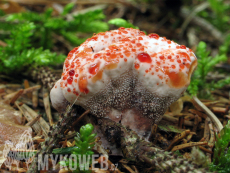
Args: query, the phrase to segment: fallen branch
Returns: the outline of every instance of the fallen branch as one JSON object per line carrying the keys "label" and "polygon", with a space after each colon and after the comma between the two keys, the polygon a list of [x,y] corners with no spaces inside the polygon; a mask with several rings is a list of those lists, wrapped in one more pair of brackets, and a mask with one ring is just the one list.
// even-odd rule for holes
{"label": "fallen branch", "polygon": [[195,96],[194,95],[193,99],[198,106],[205,112],[215,125],[217,128],[219,132],[223,129],[223,126],[219,120],[215,115],[215,114],[212,113],[210,109],[209,109]]}

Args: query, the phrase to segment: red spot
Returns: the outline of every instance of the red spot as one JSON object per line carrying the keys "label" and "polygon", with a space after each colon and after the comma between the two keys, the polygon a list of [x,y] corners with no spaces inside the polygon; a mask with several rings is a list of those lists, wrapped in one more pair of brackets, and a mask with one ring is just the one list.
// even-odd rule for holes
{"label": "red spot", "polygon": [[137,43],[136,46],[139,47],[143,45],[141,43]]}
{"label": "red spot", "polygon": [[163,77],[164,76],[159,75],[158,76],[162,81]]}
{"label": "red spot", "polygon": [[80,92],[82,92],[86,94],[89,92],[88,88],[87,87],[88,83],[87,78],[88,77],[82,76],[80,79],[78,84]]}
{"label": "red spot", "polygon": [[158,60],[156,63],[159,67],[161,64]]}
{"label": "red spot", "polygon": [[126,29],[124,27],[120,27],[119,30],[121,30]]}
{"label": "red spot", "polygon": [[127,58],[124,58],[124,61],[127,62]]}
{"label": "red spot", "polygon": [[93,75],[94,75],[98,72],[100,65],[100,63],[94,63],[96,64],[92,64],[89,68],[89,73]]}
{"label": "red spot", "polygon": [[171,41],[169,40],[166,42],[169,44],[171,44]]}
{"label": "red spot", "polygon": [[137,34],[142,35],[147,35],[142,31],[141,31]]}
{"label": "red spot", "polygon": [[95,54],[94,57],[95,60],[97,58],[101,55],[99,54]]}
{"label": "red spot", "polygon": [[178,49],[181,47],[178,45],[175,47]]}
{"label": "red spot", "polygon": [[76,71],[72,69],[72,70],[69,71],[69,76],[74,76],[75,72]]}
{"label": "red spot", "polygon": [[184,65],[182,64],[179,65],[181,69],[184,69]]}
{"label": "red spot", "polygon": [[78,77],[78,74],[75,74],[75,77]]}
{"label": "red spot", "polygon": [[154,75],[153,71],[151,74]]}
{"label": "red spot", "polygon": [[181,50],[182,49],[186,49],[186,46],[184,45],[180,45]]}
{"label": "red spot", "polygon": [[171,59],[173,57],[170,55],[166,58]]}
{"label": "red spot", "polygon": [[159,39],[159,35],[154,33],[147,35],[151,38]]}
{"label": "red spot", "polygon": [[138,58],[140,62],[147,63],[151,63],[152,61],[151,56],[150,58],[149,54],[142,52],[144,53],[140,53],[137,55],[137,59]]}
{"label": "red spot", "polygon": [[167,40],[166,37],[163,37],[162,41],[166,41]]}
{"label": "red spot", "polygon": [[67,79],[67,75],[66,74],[63,78],[63,80],[66,80]]}
{"label": "red spot", "polygon": [[180,52],[179,55],[182,57],[180,58],[184,58],[190,61],[191,61],[191,60],[188,54],[184,52]]}
{"label": "red spot", "polygon": [[112,45],[108,47],[110,50],[115,50],[119,48],[115,45]]}
{"label": "red spot", "polygon": [[68,90],[66,91],[71,92],[71,89],[69,88],[66,89]]}
{"label": "red spot", "polygon": [[162,55],[158,57],[162,60],[163,60],[166,58]]}
{"label": "red spot", "polygon": [[171,66],[174,70],[176,67],[175,65],[171,65]]}
{"label": "red spot", "polygon": [[140,65],[136,63],[134,64],[136,65],[134,65],[136,69],[139,69]]}
{"label": "red spot", "polygon": [[73,94],[77,95],[78,97],[79,93],[75,91],[74,91],[73,90]]}
{"label": "red spot", "polygon": [[65,63],[65,67],[68,68],[69,66],[69,62],[67,60]]}
{"label": "red spot", "polygon": [[190,68],[190,64],[188,63],[187,63],[184,65],[188,68]]}
{"label": "red spot", "polygon": [[73,68],[75,67],[74,63],[72,63],[70,67]]}
{"label": "red spot", "polygon": [[75,79],[74,82],[77,83],[77,79]]}
{"label": "red spot", "polygon": [[178,63],[181,63],[181,60],[177,60]]}
{"label": "red spot", "polygon": [[121,31],[125,34],[128,34],[128,32],[124,30]]}
{"label": "red spot", "polygon": [[75,53],[77,53],[78,47],[75,47],[74,49],[69,52],[68,57],[70,57]]}
{"label": "red spot", "polygon": [[143,38],[142,37],[138,37],[138,40],[143,40]]}
{"label": "red spot", "polygon": [[93,36],[93,37],[89,39],[89,41],[94,40],[92,41],[97,41],[98,37],[97,36]]}
{"label": "red spot", "polygon": [[129,41],[131,40],[127,37],[123,38],[119,41]]}
{"label": "red spot", "polygon": [[69,77],[67,80],[68,85],[69,84],[72,84],[73,80],[73,77]]}

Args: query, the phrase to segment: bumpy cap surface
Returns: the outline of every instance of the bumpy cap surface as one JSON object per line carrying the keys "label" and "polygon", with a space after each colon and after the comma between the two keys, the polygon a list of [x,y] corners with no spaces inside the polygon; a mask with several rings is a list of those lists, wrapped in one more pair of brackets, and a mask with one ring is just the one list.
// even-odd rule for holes
{"label": "bumpy cap surface", "polygon": [[143,114],[153,118],[163,113],[168,106],[174,101],[179,98],[186,89],[190,82],[190,78],[192,73],[196,67],[197,63],[197,59],[192,50],[183,45],[179,45],[174,42],[161,37],[156,34],[145,35],[145,33],[137,29],[127,28],[119,28],[118,30],[114,30],[104,33],[100,33],[85,41],[80,47],[73,49],[65,60],[62,77],[55,85],[51,92],[51,99],[54,107],[60,106],[60,99],[52,98],[55,93],[61,91],[64,98],[70,102],[91,110],[91,112],[102,116],[114,109],[122,111],[133,107]]}

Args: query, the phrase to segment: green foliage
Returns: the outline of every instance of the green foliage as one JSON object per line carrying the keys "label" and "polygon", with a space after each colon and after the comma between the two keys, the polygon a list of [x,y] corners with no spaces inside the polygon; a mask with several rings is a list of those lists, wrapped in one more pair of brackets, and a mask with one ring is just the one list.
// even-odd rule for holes
{"label": "green foliage", "polygon": [[15,26],[14,30],[11,31],[10,39],[5,40],[6,44],[8,45],[4,47],[0,47],[0,73],[16,73],[32,65],[35,67],[38,65],[46,65],[55,64],[63,62],[65,57],[62,55],[57,55],[56,53],[52,53],[48,50],[43,50],[43,48],[30,48],[31,46],[30,38],[33,34],[36,27],[33,23],[29,22],[25,22],[25,23]]}
{"label": "green foliage", "polygon": [[[225,1],[221,0],[208,0],[210,8],[206,10],[204,10],[199,13],[198,14],[202,17],[206,19],[208,21],[218,29],[221,31],[225,32],[228,31],[229,27],[230,17],[229,18],[230,12],[230,5],[228,5]],[[211,8],[211,12],[210,10]]]}
{"label": "green foliage", "polygon": [[[53,17],[52,14],[53,10],[51,8],[46,10],[44,13],[40,14],[34,12],[30,12],[18,13],[12,14],[7,17],[7,21],[19,21],[21,22],[26,21],[35,23],[36,28],[33,37],[33,41],[38,44],[33,46],[38,47],[42,47],[46,49],[51,49],[53,45],[52,39],[52,35],[55,34],[64,36],[66,40],[70,41],[72,43],[74,39],[79,40],[77,36],[77,32],[88,33],[95,33],[105,31],[109,29],[108,24],[102,21],[105,17],[101,10],[90,11],[86,13],[73,16],[70,16],[73,18],[68,20],[67,21],[66,16],[71,10],[74,6],[74,4],[69,4],[65,6],[65,7],[61,16]],[[89,37],[85,37],[79,41],[73,42],[78,44],[73,46],[77,46]],[[71,35],[71,38],[68,36]]]}
{"label": "green foliage", "polygon": [[220,173],[229,173],[230,171],[230,166],[229,168],[230,162],[230,148],[228,147],[230,140],[229,135],[230,137],[230,121],[228,121],[228,124],[224,127],[220,133],[220,137],[219,138],[217,134],[216,136],[216,140],[217,139],[215,143],[214,153],[214,157],[213,161],[210,165],[210,170],[214,171],[218,171]]}
{"label": "green foliage", "polygon": [[116,19],[112,19],[107,22],[110,24],[112,24],[118,27],[130,28],[139,29],[138,27],[133,25],[133,24],[129,22],[124,19],[120,18],[114,18]]}
{"label": "green foliage", "polygon": [[[35,12],[27,12],[11,14],[2,17],[6,19],[0,24],[0,28],[5,34],[0,34],[0,39],[7,43],[6,47],[0,47],[0,73],[8,74],[15,73],[25,70],[29,67],[33,68],[37,66],[52,65],[63,63],[65,56],[63,55],[58,55],[50,51],[53,47],[53,37],[64,37],[66,41],[73,45],[73,47],[78,46],[94,33],[105,31],[109,29],[108,24],[102,21],[105,17],[101,10],[90,11],[86,13],[82,14],[74,15],[68,14],[73,8],[75,4],[71,3],[65,6],[63,11],[60,16],[52,16],[53,11],[51,8],[40,14]],[[1,10],[0,15],[4,15]],[[84,37],[80,37],[80,35],[84,35]]]}
{"label": "green foliage", "polygon": [[211,8],[214,12],[214,15],[211,17],[212,21],[213,24],[217,26],[216,27],[223,31],[228,30],[229,26],[228,21],[229,23],[230,19],[229,15],[228,15],[230,10],[230,6],[225,4],[223,0],[208,0],[209,3]]}
{"label": "green foliage", "polygon": [[[95,144],[95,138],[96,134],[92,134],[92,132],[94,128],[92,124],[86,124],[86,125],[81,127],[80,129],[80,133],[77,132],[76,134],[75,141],[75,145],[77,146],[71,147],[58,149],[54,149],[53,152],[55,154],[71,154],[73,157],[73,155],[77,156],[75,158],[86,156],[86,158],[90,157],[90,164],[92,160],[91,158],[94,153],[92,150]],[[70,168],[77,168],[74,172],[78,173],[79,172],[90,172],[83,169],[85,168],[77,162],[77,160],[71,162],[67,159],[63,160],[65,161],[60,161],[60,163],[62,166],[66,166]],[[85,171],[82,171],[83,170]]]}
{"label": "green foliage", "polygon": [[210,91],[214,89],[218,88],[230,82],[230,80],[223,80],[219,81],[215,84],[212,84],[215,82],[207,83],[206,81],[206,77],[209,72],[213,70],[214,66],[220,62],[228,60],[226,54],[217,55],[214,57],[209,56],[210,52],[206,50],[207,48],[206,43],[202,42],[201,41],[198,45],[197,49],[196,54],[198,58],[198,65],[196,70],[195,71],[193,76],[192,77],[191,82],[188,88],[189,93],[193,95],[199,94],[197,95],[202,98],[206,98],[210,97]]}

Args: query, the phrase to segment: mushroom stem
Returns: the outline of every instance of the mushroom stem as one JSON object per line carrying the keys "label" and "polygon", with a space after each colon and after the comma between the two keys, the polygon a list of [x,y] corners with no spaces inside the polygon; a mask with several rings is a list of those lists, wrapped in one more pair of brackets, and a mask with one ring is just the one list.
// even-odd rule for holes
{"label": "mushroom stem", "polygon": [[211,112],[211,110],[206,107],[196,96],[193,96],[193,99],[201,109],[205,112],[215,125],[217,128],[219,132],[223,129],[223,125],[222,124],[213,112]]}

